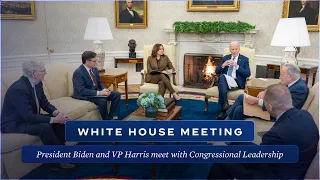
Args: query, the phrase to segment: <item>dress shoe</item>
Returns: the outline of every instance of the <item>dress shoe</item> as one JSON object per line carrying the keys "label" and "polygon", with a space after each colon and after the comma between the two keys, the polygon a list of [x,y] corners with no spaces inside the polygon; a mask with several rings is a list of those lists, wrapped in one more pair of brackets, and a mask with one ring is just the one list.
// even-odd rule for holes
{"label": "dress shoe", "polygon": [[225,112],[230,108],[230,105],[227,103],[229,102],[227,102],[223,104],[222,111],[226,111]]}
{"label": "dress shoe", "polygon": [[224,111],[223,111],[217,116],[217,120],[225,120],[227,116],[226,112]]}
{"label": "dress shoe", "polygon": [[56,171],[70,171],[74,170],[76,166],[74,164],[66,163],[55,163],[53,164],[52,165],[51,170]]}

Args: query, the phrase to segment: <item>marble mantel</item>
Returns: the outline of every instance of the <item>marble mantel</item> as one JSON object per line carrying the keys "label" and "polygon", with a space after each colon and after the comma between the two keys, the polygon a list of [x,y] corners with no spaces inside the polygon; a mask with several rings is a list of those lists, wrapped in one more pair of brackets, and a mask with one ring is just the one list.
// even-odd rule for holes
{"label": "marble mantel", "polygon": [[[178,33],[174,32],[174,28],[165,28],[164,31],[168,33],[169,33],[169,40],[168,44],[171,45],[177,45],[178,41],[189,40],[195,40],[203,42],[205,41],[210,42],[219,42],[223,43],[224,42],[239,41],[242,45],[242,46],[250,48],[254,48],[254,36],[259,30],[255,29],[242,33],[231,33],[221,32],[204,34],[190,33]],[[187,37],[187,38],[184,37],[188,36]]]}
{"label": "marble mantel", "polygon": [[242,46],[255,49],[254,35],[259,31],[256,29],[243,33],[227,33],[223,32],[215,33],[200,34],[196,33],[176,33],[173,28],[165,28],[164,31],[170,34],[168,44],[176,46],[175,47],[176,61],[175,65],[179,70],[176,80],[178,85],[182,86],[184,82],[184,58],[186,54],[218,54],[223,55],[224,49],[229,47],[230,42],[238,41]]}

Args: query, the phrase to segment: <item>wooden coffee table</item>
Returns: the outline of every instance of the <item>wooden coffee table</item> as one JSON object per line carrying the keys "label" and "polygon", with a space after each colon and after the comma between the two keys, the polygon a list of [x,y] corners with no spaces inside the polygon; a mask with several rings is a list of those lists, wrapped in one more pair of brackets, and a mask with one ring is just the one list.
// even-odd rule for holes
{"label": "wooden coffee table", "polygon": [[[158,112],[158,114],[156,118],[156,120],[179,120],[181,119],[182,107],[183,106],[175,106],[174,108],[167,113],[164,113]],[[125,118],[122,120],[127,120],[131,117],[129,116],[136,116],[145,117],[145,114],[143,108],[139,107],[138,109],[130,114]],[[156,164],[154,163],[152,163],[152,179],[155,179],[156,177]],[[118,171],[118,166],[115,162],[114,164],[114,172],[117,173]],[[143,142],[143,144],[155,144],[157,143],[149,142]],[[116,142],[112,143],[115,145],[116,145]]]}
{"label": "wooden coffee table", "polygon": [[[175,106],[174,108],[167,113],[158,112],[158,114],[156,118],[156,120],[177,120],[181,119],[182,106]],[[130,114],[125,118],[122,120],[127,120],[131,117],[129,116],[136,116],[145,117],[145,114],[143,108],[139,107],[138,109]]]}

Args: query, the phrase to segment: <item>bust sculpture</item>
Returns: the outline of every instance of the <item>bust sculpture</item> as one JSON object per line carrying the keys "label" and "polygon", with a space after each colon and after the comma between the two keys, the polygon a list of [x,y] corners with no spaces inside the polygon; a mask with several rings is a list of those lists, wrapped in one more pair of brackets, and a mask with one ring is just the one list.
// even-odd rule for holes
{"label": "bust sculpture", "polygon": [[129,40],[128,47],[129,45],[129,58],[136,58],[136,54],[135,49],[137,45],[136,46],[136,41],[134,39],[130,39],[132,40]]}

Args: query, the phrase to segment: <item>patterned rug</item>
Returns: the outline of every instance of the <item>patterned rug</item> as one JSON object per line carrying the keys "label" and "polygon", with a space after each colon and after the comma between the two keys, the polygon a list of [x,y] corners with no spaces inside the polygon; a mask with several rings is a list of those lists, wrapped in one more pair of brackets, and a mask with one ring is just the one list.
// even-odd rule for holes
{"label": "patterned rug", "polygon": [[[204,101],[205,99],[205,93],[192,92],[184,91],[183,91],[178,93],[179,95],[182,99],[199,100]],[[128,95],[128,99],[137,99],[139,97],[140,93],[138,92],[129,92]],[[218,102],[218,97],[214,97],[214,96],[207,101],[212,102]],[[121,99],[125,99],[126,97],[124,92],[121,92]],[[229,100],[229,103],[232,104],[234,103],[234,100]],[[165,94],[165,98],[169,97],[169,93]]]}

